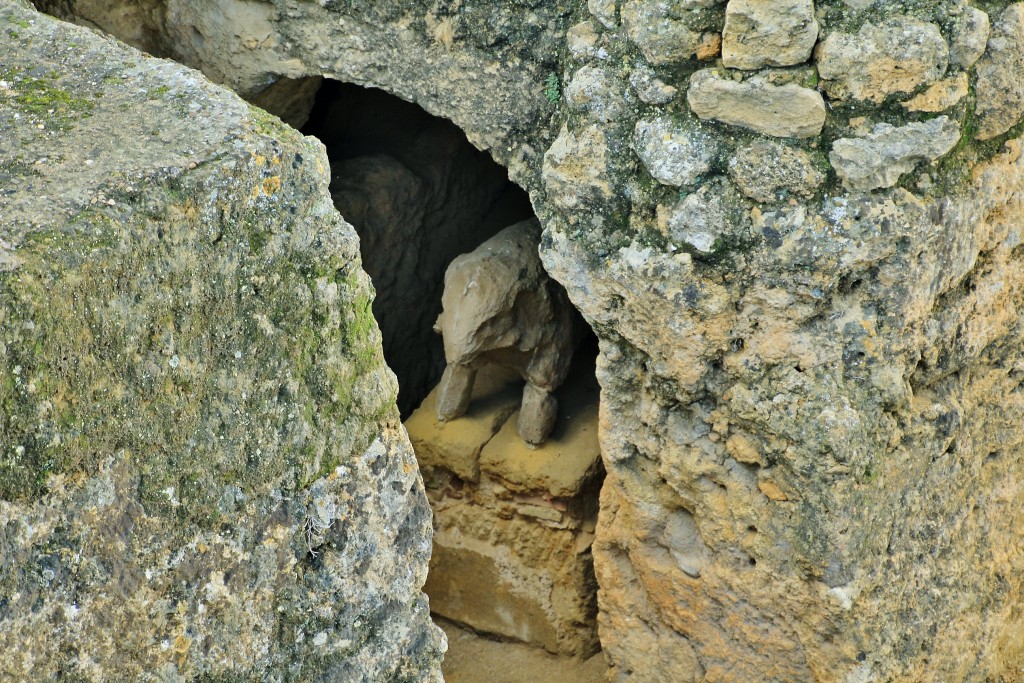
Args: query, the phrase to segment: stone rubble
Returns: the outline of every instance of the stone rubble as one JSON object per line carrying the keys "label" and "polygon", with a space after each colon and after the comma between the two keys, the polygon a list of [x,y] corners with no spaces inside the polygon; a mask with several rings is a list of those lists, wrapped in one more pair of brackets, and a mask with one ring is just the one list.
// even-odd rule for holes
{"label": "stone rubble", "polygon": [[846,187],[856,191],[866,191],[894,186],[901,176],[913,170],[919,163],[935,161],[950,151],[960,139],[961,134],[959,126],[947,116],[941,116],[922,123],[910,123],[899,128],[885,123],[877,124],[869,135],[858,138],[841,138],[834,141],[829,160]]}
{"label": "stone rubble", "polygon": [[762,134],[777,137],[807,138],[818,135],[824,126],[826,114],[823,98],[818,91],[792,83],[776,86],[756,76],[740,82],[722,77],[716,70],[706,69],[697,72],[691,77],[686,99],[694,113],[702,119],[713,120],[750,129]]}
{"label": "stone rubble", "polygon": [[757,140],[749,145],[738,148],[728,162],[729,177],[744,195],[758,202],[766,203],[787,199],[793,196],[810,197],[825,180],[825,174],[806,150],[771,140]]}
{"label": "stone rubble", "polygon": [[818,36],[818,24],[814,16],[814,5],[812,0],[729,0],[726,11],[722,43],[722,63],[728,68],[752,70],[768,66],[789,66],[803,63],[809,59]]}
{"label": "stone rubble", "polygon": [[626,85],[610,75],[606,70],[592,66],[586,66],[577,71],[572,77],[565,89],[566,100],[573,108],[582,111],[595,120],[604,123],[616,120],[621,116],[625,108],[624,94]]}
{"label": "stone rubble", "polygon": [[647,67],[640,66],[634,69],[630,75],[630,85],[642,101],[649,104],[662,105],[670,102],[678,95],[678,89],[657,78],[653,70]]}
{"label": "stone rubble", "polygon": [[945,72],[949,61],[949,48],[937,25],[902,14],[877,24],[865,23],[855,35],[836,31],[830,34],[815,48],[815,58],[822,81],[822,88],[831,98],[839,100],[852,99],[879,104],[889,95],[912,92],[921,85],[928,85],[941,78]]}
{"label": "stone rubble", "polygon": [[436,416],[439,422],[457,418],[466,412],[471,399],[476,375],[481,367],[494,364],[513,370],[525,380],[517,425],[518,433],[527,444],[538,445],[545,440],[555,425],[559,405],[552,394],[564,381],[569,371],[582,326],[563,289],[548,276],[540,262],[537,250],[541,227],[535,218],[506,227],[472,251],[454,258],[444,274],[443,308],[433,328],[443,338],[446,366],[437,389]]}
{"label": "stone rubble", "polygon": [[633,147],[647,170],[655,179],[664,184],[678,187],[690,185],[710,170],[715,153],[713,145],[709,144],[709,136],[701,135],[699,131],[685,128],[666,118],[659,117],[652,120],[639,120],[636,124],[633,137]]}
{"label": "stone rubble", "polygon": [[977,139],[986,140],[1006,132],[1016,124],[1024,113],[1024,81],[1020,76],[1024,71],[1024,3],[1017,2],[1007,7],[998,18],[988,43],[989,49],[976,65],[977,81],[975,86],[977,99],[976,114],[978,118]]}
{"label": "stone rubble", "polygon": [[950,61],[965,70],[970,69],[985,52],[990,34],[990,18],[983,10],[973,7],[965,7],[956,24],[956,31],[950,49]]}
{"label": "stone rubble", "polygon": [[925,91],[906,101],[900,103],[909,112],[923,112],[936,113],[945,111],[957,105],[969,94],[969,76],[965,73],[961,73],[956,76],[941,80],[930,86]]}
{"label": "stone rubble", "polygon": [[[662,65],[684,61],[697,53],[710,37],[710,25],[697,25],[683,18],[676,18],[669,3],[662,0],[626,0],[620,7],[621,20],[626,34],[639,48],[648,62],[654,65]],[[681,3],[684,17],[690,13],[686,10],[712,6],[717,0],[683,0]]]}
{"label": "stone rubble", "polygon": [[667,214],[663,230],[675,245],[687,245],[704,254],[710,254],[727,246],[749,238],[749,226],[733,217],[744,211],[743,205],[738,199],[738,193],[719,181],[703,185],[696,191],[681,199]]}

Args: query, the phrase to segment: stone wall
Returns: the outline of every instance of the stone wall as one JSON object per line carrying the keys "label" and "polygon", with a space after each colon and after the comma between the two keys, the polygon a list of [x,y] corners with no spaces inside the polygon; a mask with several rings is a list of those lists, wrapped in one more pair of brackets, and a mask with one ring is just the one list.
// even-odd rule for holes
{"label": "stone wall", "polygon": [[619,681],[927,681],[1019,679],[1024,665],[1021,535],[1021,226],[1024,3],[952,0],[785,0],[591,0],[583,2],[291,2],[159,0],[96,13],[93,1],[58,3],[126,36],[150,40],[249,97],[278,77],[325,76],[384,88],[456,123],[528,190],[546,229],[542,257],[600,337],[601,447],[607,473],[594,553],[600,592],[600,637]]}
{"label": "stone wall", "polygon": [[332,207],[324,148],[194,72],[5,1],[0,4],[0,679],[6,681],[363,681],[438,680],[444,637],[430,622],[423,586],[430,550],[430,513],[409,441],[398,421],[395,380],[384,364],[379,333],[371,313],[372,289],[360,266],[357,236]]}

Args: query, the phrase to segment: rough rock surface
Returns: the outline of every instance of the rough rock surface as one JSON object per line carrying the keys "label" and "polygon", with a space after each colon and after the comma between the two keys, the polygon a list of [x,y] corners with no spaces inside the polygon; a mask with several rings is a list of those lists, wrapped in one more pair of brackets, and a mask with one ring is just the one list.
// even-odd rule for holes
{"label": "rough rock surface", "polygon": [[879,103],[892,94],[910,92],[922,84],[928,84],[941,78],[948,65],[949,49],[937,25],[907,16],[897,16],[879,24],[866,23],[856,34],[833,32],[816,47],[816,58],[823,88],[830,97],[837,99],[851,98]]}
{"label": "rough rock surface", "polygon": [[1006,132],[1019,122],[1024,113],[1024,81],[1019,77],[1024,70],[1024,3],[1014,3],[1005,9],[996,22],[989,44],[990,48],[977,64],[977,82],[976,86],[978,126],[976,137],[980,140],[986,140]]}
{"label": "rough rock surface", "polygon": [[865,191],[894,186],[902,175],[914,169],[919,163],[935,161],[950,151],[960,139],[960,128],[945,115],[922,123],[910,123],[905,126],[897,127],[883,123],[877,125],[871,133],[862,138],[843,138],[835,140],[829,159],[836,172],[846,186],[853,190]]}
{"label": "rough rock surface", "polygon": [[980,9],[972,7],[965,7],[956,24],[956,31],[950,49],[950,58],[952,62],[965,69],[972,67],[985,52],[990,33],[990,20],[988,15]]}
{"label": "rough rock surface", "polygon": [[687,100],[694,113],[702,119],[711,119],[753,130],[764,135],[801,138],[816,136],[820,133],[825,121],[825,105],[819,92],[793,83],[775,85],[756,77],[740,82],[722,78],[715,70],[698,71],[691,77]]}
{"label": "rough rock surface", "polygon": [[967,73],[961,73],[956,76],[945,79],[934,84],[913,98],[901,103],[904,108],[912,112],[929,112],[933,113],[942,112],[952,108],[962,101],[969,93],[969,79]]}
{"label": "rough rock surface", "polygon": [[[984,8],[998,24],[1004,2],[816,0],[815,13],[825,43],[807,66],[743,74],[722,68],[722,79],[758,78],[771,85],[824,89],[830,104],[821,134],[784,141],[821,161],[836,139],[866,137],[879,122],[901,128],[930,118],[897,105],[938,81],[967,72],[970,95],[943,113],[962,130],[961,141],[935,164],[918,164],[890,188],[850,193],[831,166],[813,193],[758,206],[742,195],[742,212],[724,212],[733,230],[749,224],[746,237],[703,254],[672,242],[661,228],[665,210],[681,200],[680,189],[657,182],[631,148],[637,121],[661,118],[690,124],[693,112],[680,96],[661,104],[629,100],[617,120],[604,124],[569,106],[558,87],[585,66],[599,66],[624,82],[636,66],[681,92],[705,64],[688,55],[692,42],[656,41],[659,30],[699,33],[710,51],[724,26],[724,4],[691,0],[621,2],[619,15],[594,2],[604,20],[588,18],[582,2],[369,2],[210,2],[167,0],[193,14],[274,8],[271,37],[205,21],[203,68],[223,61],[226,81],[248,96],[278,77],[327,76],[380,87],[457,122],[528,190],[545,229],[541,257],[601,337],[599,431],[606,478],[593,553],[600,600],[599,631],[617,682],[679,681],[1013,681],[1024,667],[1020,605],[1024,597],[1020,380],[1024,287],[1019,262],[1024,165],[1016,124],[980,143],[973,138],[980,77],[955,50],[967,15]],[[733,196],[730,159],[762,138],[751,128],[706,123],[716,159],[687,194],[709,185]],[[122,15],[153,19],[152,40],[172,42],[161,13],[131,0]],[[1016,89],[986,90],[987,111],[1014,111]],[[583,21],[593,33],[592,49],[570,52],[566,32]],[[617,27],[642,8],[654,22]],[[84,9],[96,2],[60,0],[63,7]],[[969,41],[976,53],[986,44],[978,30]]]}
{"label": "rough rock surface", "polygon": [[330,205],[324,149],[192,71],[8,3],[0,3],[0,426],[0,678],[7,681],[437,680],[444,636],[430,623],[422,586],[429,556],[430,512],[394,403],[396,386],[380,354],[380,337],[369,311],[372,289],[360,269],[356,236]]}
{"label": "rough rock surface", "polygon": [[749,221],[735,220],[735,216],[745,213],[745,207],[739,199],[739,192],[719,181],[702,185],[697,191],[687,195],[677,202],[675,206],[667,212],[662,230],[674,244],[688,246],[703,254],[709,254],[729,243],[741,242],[748,237]]}
{"label": "rough rock surface", "polygon": [[620,12],[623,26],[627,35],[636,45],[651,64],[669,64],[683,61],[696,54],[720,29],[720,13],[711,11],[719,0],[675,0],[669,3],[662,0],[626,0],[621,6]]}
{"label": "rough rock surface", "polygon": [[667,84],[656,76],[651,68],[639,67],[633,70],[630,76],[630,85],[642,101],[651,104],[666,104],[673,100],[678,92],[677,88]]}
{"label": "rough rock surface", "polygon": [[496,366],[482,368],[468,415],[448,422],[436,422],[435,409],[440,393],[435,390],[406,422],[423,472],[434,513],[434,548],[426,588],[433,612],[481,631],[538,645],[556,653],[586,657],[597,649],[595,582],[590,551],[601,471],[598,438],[597,386],[592,372],[593,354],[588,362],[577,363],[576,371],[559,393],[562,410],[553,435],[542,447],[530,448],[516,435],[516,411],[522,383]]}
{"label": "rough rock surface", "polygon": [[747,146],[738,148],[728,162],[729,176],[744,195],[756,201],[764,203],[788,199],[792,194],[809,198],[826,179],[819,163],[805,150],[769,140],[758,140]]}
{"label": "rough rock surface", "polygon": [[595,67],[587,66],[576,72],[566,88],[565,95],[568,102],[574,107],[585,112],[595,120],[607,123],[618,118],[624,110],[624,97],[625,85],[608,74],[606,70]]}
{"label": "rough rock surface", "polygon": [[655,179],[664,184],[678,187],[692,184],[703,174],[709,171],[716,152],[710,136],[702,133],[694,127],[687,128],[664,118],[659,117],[652,120],[641,120],[636,123],[633,139],[634,149],[647,170]]}
{"label": "rough rock surface", "polygon": [[770,66],[787,66],[799,64],[808,60],[818,37],[818,24],[814,16],[813,0],[729,0],[726,11],[722,43],[722,61],[725,67],[750,70]]}

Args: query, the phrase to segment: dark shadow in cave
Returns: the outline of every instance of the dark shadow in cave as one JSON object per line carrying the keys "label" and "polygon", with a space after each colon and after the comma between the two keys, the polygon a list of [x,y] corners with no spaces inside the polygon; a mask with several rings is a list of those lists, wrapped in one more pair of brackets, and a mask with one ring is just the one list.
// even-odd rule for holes
{"label": "dark shadow in cave", "polygon": [[331,193],[338,210],[359,232],[363,265],[377,289],[374,311],[382,332],[385,359],[400,381],[399,406],[403,418],[409,416],[438,381],[445,365],[442,340],[432,329],[439,313],[445,268],[455,256],[470,251],[504,227],[534,215],[526,192],[508,180],[507,171],[471,145],[457,126],[383,91],[327,80],[320,89],[303,132],[317,137],[326,145],[331,165]]}

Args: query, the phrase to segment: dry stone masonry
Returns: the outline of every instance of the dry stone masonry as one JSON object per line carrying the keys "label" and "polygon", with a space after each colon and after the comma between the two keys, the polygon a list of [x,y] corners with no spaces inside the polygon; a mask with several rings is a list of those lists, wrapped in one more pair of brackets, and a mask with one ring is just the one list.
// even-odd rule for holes
{"label": "dry stone masonry", "polygon": [[[324,77],[385,89],[455,123],[529,192],[543,228],[540,257],[600,338],[598,437],[605,478],[592,548],[598,603],[598,635],[616,682],[1019,681],[1024,673],[1024,493],[1023,319],[1024,131],[1024,3],[1001,0],[826,0],[765,3],[749,0],[533,0],[254,2],[39,0],[41,6],[197,68],[250,99],[291,80]],[[461,548],[455,539],[473,520],[439,528],[435,562],[472,551],[493,569],[486,547],[522,547],[512,586],[532,586],[534,639],[556,649],[573,630],[538,598],[573,573],[570,556],[560,580],[530,564],[533,528],[519,525],[523,500],[485,484],[483,456],[465,456],[448,468],[516,525],[481,520]],[[15,566],[48,568],[27,529],[76,529],[36,524],[24,503],[7,502]],[[5,37],[34,35],[23,10],[7,10],[2,55],[42,50]],[[2,177],[49,172],[42,149],[4,166]],[[33,471],[27,479],[50,497],[79,480]],[[193,612],[200,598],[157,585],[151,598]],[[3,387],[27,382],[26,365],[7,356]],[[41,614],[70,613],[63,597],[40,593]],[[188,648],[197,665],[213,668],[224,650]],[[285,591],[301,603],[325,585],[312,580]],[[458,518],[462,503],[443,482],[433,487]],[[254,616],[273,652],[283,637]],[[166,375],[140,372],[132,380],[148,388]],[[150,440],[125,445],[146,461]],[[69,62],[66,78],[96,79]],[[313,630],[296,648],[321,647]],[[100,319],[68,344],[103,330]],[[4,245],[0,263],[24,257]],[[91,498],[66,504],[87,512]]]}

